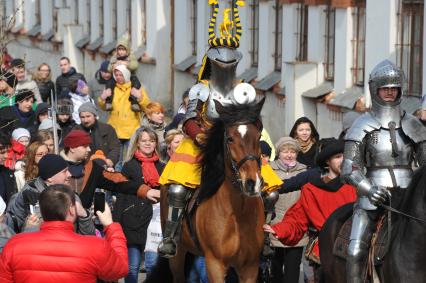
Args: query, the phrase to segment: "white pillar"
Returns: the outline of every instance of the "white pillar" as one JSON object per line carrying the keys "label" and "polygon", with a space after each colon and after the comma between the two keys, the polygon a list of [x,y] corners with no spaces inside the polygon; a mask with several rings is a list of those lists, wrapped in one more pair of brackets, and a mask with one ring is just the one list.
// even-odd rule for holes
{"label": "white pillar", "polygon": [[92,43],[97,40],[100,36],[101,33],[100,28],[100,16],[101,16],[99,12],[100,10],[99,4],[99,0],[90,0],[90,21],[91,29],[90,27],[91,32],[90,37],[90,42]]}
{"label": "white pillar", "polygon": [[274,50],[274,41],[275,19],[274,11],[273,7],[274,3],[271,1],[260,1],[259,4],[259,49],[258,80],[262,79],[269,74],[274,70],[274,60],[273,56]]}
{"label": "white pillar", "polygon": [[112,18],[116,16],[117,15],[113,15],[113,11],[112,7],[113,3],[111,2],[114,0],[103,0],[103,39],[104,37],[103,45],[109,44],[110,43],[114,40],[113,36],[112,27]]}
{"label": "white pillar", "polygon": [[309,6],[308,19],[308,61],[313,62],[320,63],[324,62],[325,46],[325,41],[326,15],[324,11],[327,6],[319,5],[317,6]]}
{"label": "white pillar", "polygon": [[386,59],[396,62],[397,24],[398,26],[397,10],[398,0],[376,0],[372,1],[367,1],[366,8],[366,27],[365,54],[365,67],[364,88],[366,96],[366,102],[370,102],[368,83],[369,74],[374,67],[380,62]]}
{"label": "white pillar", "polygon": [[336,93],[340,93],[352,85],[352,81],[351,70],[353,58],[352,51],[352,21],[351,8],[336,8],[335,21],[335,55],[334,88]]}
{"label": "white pillar", "polygon": [[131,16],[127,14],[127,6],[128,2],[126,1],[119,1],[117,0],[116,9],[117,13],[116,17],[117,35],[117,39],[121,38],[127,32],[129,28],[127,22],[128,24],[128,17]]}
{"label": "white pillar", "polygon": [[282,57],[284,62],[294,62],[296,58],[297,54],[296,55],[297,37],[296,33],[297,29],[297,15],[298,11],[297,6],[300,4],[284,4],[283,7],[283,50]]}
{"label": "white pillar", "polygon": [[131,44],[132,50],[135,50],[139,48],[143,43],[143,39],[144,27],[143,23],[146,16],[146,7],[142,7],[142,3],[141,0],[131,0],[131,26],[132,24],[131,33]]}
{"label": "white pillar", "polygon": [[[208,46],[208,29],[210,18],[210,11],[211,7],[206,0],[197,0],[197,28],[196,26],[197,32],[196,31],[197,42],[196,51],[197,65],[201,65],[204,56],[207,50]],[[191,5],[188,4],[187,10],[187,17],[188,21],[190,20],[191,10],[190,12]],[[188,57],[191,52],[191,46],[190,42],[191,34],[187,39],[189,46],[189,50]],[[216,28],[220,23],[220,13],[218,15],[216,23]],[[191,0],[187,1],[187,4],[193,0]],[[188,29],[188,32],[192,29]]]}
{"label": "white pillar", "polygon": [[47,0],[43,1],[40,1],[40,7],[41,27],[41,34],[45,34],[49,32],[53,27],[53,5],[52,0]]}

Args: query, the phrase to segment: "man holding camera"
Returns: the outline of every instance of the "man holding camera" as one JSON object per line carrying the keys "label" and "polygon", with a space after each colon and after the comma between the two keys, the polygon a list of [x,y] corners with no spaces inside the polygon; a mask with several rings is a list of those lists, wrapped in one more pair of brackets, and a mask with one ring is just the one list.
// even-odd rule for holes
{"label": "man holding camera", "polygon": [[[105,239],[75,234],[73,225],[78,217],[76,195],[67,185],[54,185],[41,192],[39,198],[40,208],[43,219],[40,231],[32,233],[23,233],[12,238],[6,245],[1,256],[0,265],[0,282],[95,282],[97,278],[109,281],[117,280],[128,273],[128,257],[126,245],[126,240],[121,227],[119,223],[113,223],[111,213],[107,204],[104,212],[97,211],[96,213],[105,231]],[[87,252],[87,247],[90,247],[90,252]]]}

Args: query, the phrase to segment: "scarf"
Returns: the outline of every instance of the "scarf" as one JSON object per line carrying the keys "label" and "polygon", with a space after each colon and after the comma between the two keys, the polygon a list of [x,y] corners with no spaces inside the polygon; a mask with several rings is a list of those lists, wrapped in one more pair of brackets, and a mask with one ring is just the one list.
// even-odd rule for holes
{"label": "scarf", "polygon": [[283,162],[281,159],[278,159],[278,161],[283,168],[288,171],[292,169],[297,165],[297,161],[296,160],[290,163]]}
{"label": "scarf", "polygon": [[307,140],[309,141],[302,141],[301,139],[297,138],[297,140],[298,140],[300,144],[300,148],[303,154],[304,153],[305,153],[310,150],[313,144],[314,144],[314,140],[312,139]]}
{"label": "scarf", "polygon": [[159,175],[157,170],[155,166],[155,162],[160,159],[158,157],[154,152],[151,157],[147,157],[137,150],[134,154],[134,157],[142,163],[141,165],[142,169],[142,173],[144,180],[145,183],[151,187],[155,187],[159,186]]}

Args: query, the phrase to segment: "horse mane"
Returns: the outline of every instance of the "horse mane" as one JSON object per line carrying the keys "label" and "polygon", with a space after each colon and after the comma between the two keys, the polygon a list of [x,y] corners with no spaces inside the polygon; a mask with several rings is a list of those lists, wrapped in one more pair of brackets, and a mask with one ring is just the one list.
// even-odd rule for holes
{"label": "horse mane", "polygon": [[201,147],[201,155],[203,156],[201,162],[201,184],[198,199],[198,203],[200,203],[204,200],[209,198],[215,194],[225,179],[224,137],[224,133],[227,126],[242,123],[259,123],[259,129],[261,126],[260,111],[263,105],[263,99],[261,102],[242,105],[231,105],[223,106],[216,102],[216,108],[219,113],[219,118],[214,119],[211,127],[207,132],[207,139],[205,145]]}

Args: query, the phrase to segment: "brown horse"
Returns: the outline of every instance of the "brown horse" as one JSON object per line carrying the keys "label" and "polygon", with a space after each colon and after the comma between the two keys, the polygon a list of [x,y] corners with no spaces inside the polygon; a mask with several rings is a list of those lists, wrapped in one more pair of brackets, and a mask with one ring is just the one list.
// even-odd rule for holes
{"label": "brown horse", "polygon": [[[234,268],[241,283],[256,282],[259,265],[259,257],[263,246],[264,234],[262,228],[264,221],[264,213],[263,204],[260,194],[263,183],[260,172],[260,153],[259,142],[262,125],[260,119],[260,113],[264,100],[250,105],[224,107],[216,102],[216,108],[220,116],[209,131],[206,144],[202,149],[203,158],[201,164],[201,185],[197,200],[198,206],[193,214],[183,221],[181,236],[176,256],[170,259],[170,267],[173,274],[174,282],[185,282],[184,267],[185,257],[188,252],[197,255],[204,255],[209,282],[224,282],[227,271],[230,267]],[[167,215],[167,188],[162,188],[161,201],[163,226]],[[193,223],[197,243],[195,243],[189,229],[189,220]]]}

